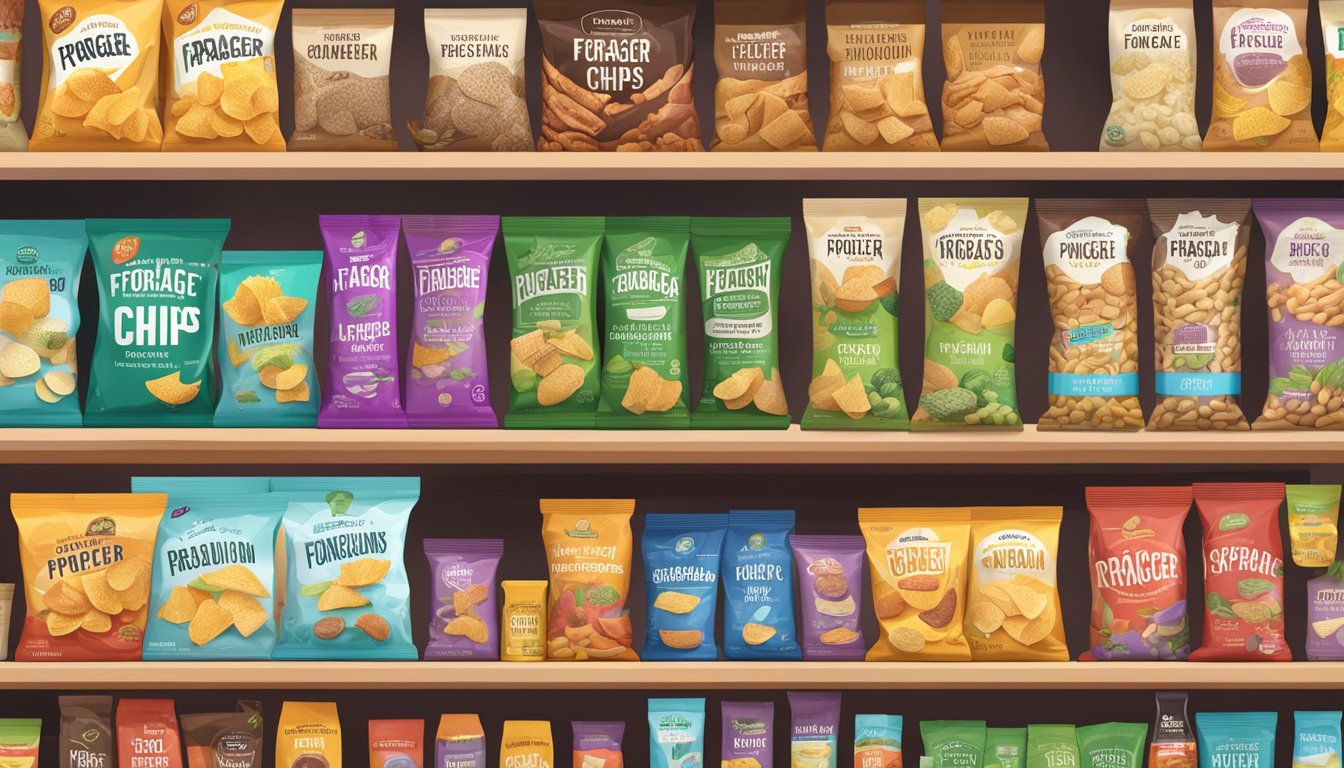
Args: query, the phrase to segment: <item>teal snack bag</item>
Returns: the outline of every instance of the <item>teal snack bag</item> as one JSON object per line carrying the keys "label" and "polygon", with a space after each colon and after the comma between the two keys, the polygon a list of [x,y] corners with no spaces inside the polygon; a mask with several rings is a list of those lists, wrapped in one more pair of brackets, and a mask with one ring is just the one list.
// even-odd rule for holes
{"label": "teal snack bag", "polygon": [[1340,711],[1294,711],[1295,732],[1292,768],[1338,768],[1341,764],[1341,719],[1344,714]]}
{"label": "teal snack bag", "polygon": [[596,306],[592,292],[596,285],[605,221],[602,217],[502,217],[502,226],[509,271],[513,312],[510,363],[510,404],[505,419],[505,428],[592,428],[600,389],[599,373],[596,357]]}
{"label": "teal snack bag", "polygon": [[703,386],[692,422],[692,428],[719,429],[746,428],[788,428],[790,418],[779,367],[778,344],[780,282],[784,257],[792,227],[789,218],[692,218],[691,239],[696,258],[705,335]]}
{"label": "teal snack bag", "polygon": [[686,325],[683,289],[689,238],[689,218],[679,217],[649,217],[645,218],[607,218],[603,250],[602,269],[605,326],[601,390],[596,419],[598,428],[688,428],[690,424],[686,346]]}
{"label": "teal snack bag", "polygon": [[230,228],[229,219],[90,219],[86,224],[98,284],[99,321],[84,423],[88,426],[211,426],[215,399],[213,347],[219,261],[223,244]]}
{"label": "teal snack bag", "polygon": [[752,660],[763,659],[802,659],[796,628],[794,606],[794,566],[789,541],[795,522],[794,510],[769,511],[730,511],[728,532],[724,546],[723,580],[725,605],[724,634],[724,655],[730,659]]}
{"label": "teal snack bag", "polygon": [[705,698],[676,698],[672,699],[648,699],[649,744],[650,748],[650,768],[704,768]]}
{"label": "teal snack bag", "polygon": [[857,714],[855,718],[854,749],[854,768],[898,768],[903,765],[903,718],[897,715]]}
{"label": "teal snack bag", "polygon": [[1027,753],[1026,764],[1027,768],[1059,768],[1063,766],[1076,766],[1080,764],[1079,750],[1076,735],[1076,726],[1067,724],[1032,724],[1027,726]]}
{"label": "teal snack bag", "polygon": [[970,721],[948,720],[935,721],[925,720],[920,722],[920,730],[926,757],[931,759],[930,768],[980,768],[985,764],[986,721]]}
{"label": "teal snack bag", "polygon": [[1278,716],[1276,712],[1197,712],[1195,716],[1196,724],[1199,768],[1224,768],[1228,766],[1274,766],[1275,740]]}
{"label": "teal snack bag", "polygon": [[1076,728],[1076,738],[1082,768],[1144,768],[1144,749],[1147,742],[1148,727],[1146,723],[1129,723],[1114,722]]}
{"label": "teal snack bag", "polygon": [[82,423],[76,373],[75,339],[80,319],[77,294],[87,243],[83,221],[0,221],[0,426],[78,426]]}
{"label": "teal snack bag", "polygon": [[286,597],[274,659],[327,660],[417,660],[418,652],[411,635],[408,581],[403,561],[408,520],[421,492],[419,477],[317,477],[313,478],[272,478],[271,491],[288,493],[289,501],[283,522],[287,557]]}
{"label": "teal snack bag", "polygon": [[314,427],[320,399],[314,359],[314,320],[323,253],[319,251],[266,251],[244,252],[225,251],[221,259],[220,292],[221,306],[218,351],[223,393],[214,416],[214,426],[245,427]]}
{"label": "teal snack bag", "polygon": [[984,749],[983,768],[1024,768],[1027,750],[1027,730],[1023,728],[987,728]]}

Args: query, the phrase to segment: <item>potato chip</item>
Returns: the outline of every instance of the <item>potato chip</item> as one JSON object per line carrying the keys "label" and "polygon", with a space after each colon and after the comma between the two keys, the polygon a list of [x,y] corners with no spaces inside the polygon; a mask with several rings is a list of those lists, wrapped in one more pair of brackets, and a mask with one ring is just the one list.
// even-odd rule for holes
{"label": "potato chip", "polygon": [[1268,89],[1268,99],[1271,110],[1276,114],[1287,117],[1291,117],[1309,108],[1311,102],[1312,90],[1309,84],[1301,84],[1287,80],[1282,77],[1271,83]]}
{"label": "potato chip", "polygon": [[1057,507],[1000,507],[972,509],[971,557],[975,565],[971,572],[966,625],[973,659],[996,661],[1064,661],[1070,658],[1062,627],[1057,620],[1060,611],[1055,568],[1062,509]]}
{"label": "potato chip", "polygon": [[1011,119],[1002,117],[988,117],[981,121],[986,140],[992,146],[1005,146],[1025,141],[1030,135],[1026,128],[1019,123]]}
{"label": "potato chip", "polygon": [[119,597],[107,581],[107,572],[105,570],[85,573],[81,579],[83,591],[92,607],[101,612],[111,615],[120,614],[124,608]]}
{"label": "potato chip", "polygon": [[163,620],[175,624],[184,624],[192,620],[196,614],[197,609],[201,602],[210,599],[208,593],[198,590],[194,590],[203,596],[200,601],[196,598],[190,588],[176,585],[171,591],[168,598],[159,608],[156,615]]}
{"label": "potato chip", "polygon": [[775,627],[764,624],[749,622],[743,626],[742,635],[744,641],[749,645],[758,646],[763,644],[775,636],[777,631]]}
{"label": "potato chip", "polygon": [[1033,646],[1049,637],[1056,624],[1057,615],[1053,606],[1047,603],[1046,608],[1040,615],[1033,619],[1029,619],[1024,616],[1012,616],[1004,619],[1002,628],[1012,639],[1025,646]]}
{"label": "potato chip", "polygon": [[306,381],[292,388],[285,390],[277,389],[275,395],[277,403],[306,402],[310,401],[310,391]]}
{"label": "potato chip", "polygon": [[835,390],[831,395],[838,408],[851,418],[858,419],[871,410],[872,406],[867,396],[862,379],[856,374],[847,381],[845,385]]}
{"label": "potato chip", "polygon": [[758,388],[764,377],[762,369],[758,368],[744,368],[738,370],[716,385],[713,390],[713,395],[721,400],[729,401],[741,398],[750,394],[754,394],[754,388]]}
{"label": "potato chip", "polygon": [[272,389],[277,389],[277,384],[279,376],[286,370],[276,365],[266,365],[258,373],[259,382]]}
{"label": "potato chip", "polygon": [[1016,613],[1029,620],[1037,618],[1047,609],[1049,602],[1046,596],[1035,590],[1017,583],[999,583],[999,587],[1012,603],[1016,609]]}
{"label": "potato chip", "polygon": [[238,368],[251,359],[251,351],[245,352],[238,346],[235,340],[229,339],[226,346],[227,351],[230,362],[234,368]]}
{"label": "potato chip", "polygon": [[109,117],[112,106],[120,97],[115,95],[104,97],[94,104],[85,116],[82,123],[83,127],[101,130],[116,139],[121,139],[122,132],[120,124],[112,122]]}
{"label": "potato chip", "polygon": [[557,367],[550,373],[545,375],[537,387],[537,403],[542,406],[552,406],[563,402],[581,388],[586,375],[583,368],[574,364],[564,364]]}
{"label": "potato chip", "polygon": [[244,121],[229,116],[219,111],[215,111],[211,117],[211,127],[217,137],[230,138],[241,136],[244,131]]}
{"label": "potato chip", "polygon": [[390,560],[375,558],[364,558],[342,563],[339,576],[335,581],[336,585],[348,587],[361,587],[375,584],[383,580],[389,571],[392,564]]}
{"label": "potato chip", "polygon": [[1240,141],[1279,134],[1285,130],[1291,125],[1292,121],[1287,118],[1277,114],[1267,107],[1256,107],[1245,112],[1234,118],[1232,127],[1234,139]]}
{"label": "potato chip", "polygon": [[900,626],[892,629],[888,636],[888,641],[893,648],[904,653],[921,653],[927,644],[925,634],[918,629],[906,626]]}
{"label": "potato chip", "polygon": [[1344,617],[1315,621],[1310,624],[1313,631],[1319,638],[1324,639],[1329,638],[1338,633],[1341,628],[1344,628]]}
{"label": "potato chip", "polygon": [[1043,23],[1030,26],[1022,38],[1017,49],[1017,56],[1029,64],[1038,64],[1043,56],[1045,45],[1045,28]]}
{"label": "potato chip", "polygon": [[44,403],[53,404],[60,402],[62,397],[53,393],[42,379],[39,379],[34,382],[34,390],[38,399]]}
{"label": "potato chip", "polygon": [[151,574],[152,566],[151,560],[144,556],[135,556],[115,562],[108,568],[106,573],[108,585],[113,589],[119,591],[125,591],[141,583],[147,582]]}
{"label": "potato chip", "polygon": [[529,368],[533,367],[533,361],[549,350],[544,331],[536,330],[514,337],[511,341],[511,350],[514,357],[523,365]]}
{"label": "potato chip", "polygon": [[145,387],[155,398],[168,405],[183,405],[195,399],[199,392],[201,385],[200,380],[189,384],[181,382],[181,371],[176,371],[171,374],[156,379],[152,379],[145,382]]}
{"label": "potato chip", "polygon": [[412,347],[412,366],[416,368],[442,363],[450,359],[454,354],[452,349],[448,347],[426,347],[414,341]]}
{"label": "potato chip", "polygon": [[27,309],[32,319],[46,317],[50,311],[50,287],[47,279],[41,278],[18,278],[5,283],[0,289],[0,302],[11,302]]}
{"label": "potato chip", "polygon": [[85,614],[68,615],[52,612],[47,615],[46,622],[48,631],[54,638],[68,635],[79,629]]}
{"label": "potato chip", "polygon": [[245,638],[250,636],[258,629],[265,625],[268,615],[266,609],[262,605],[252,594],[231,590],[227,590],[220,594],[217,604],[231,615],[233,625]]}
{"label": "potato chip", "polygon": [[207,584],[218,589],[234,591],[257,597],[270,597],[270,594],[261,580],[251,569],[244,565],[230,565],[216,571],[201,574],[199,578]]}
{"label": "potato chip", "polygon": [[281,297],[283,293],[282,288],[277,280],[269,276],[253,275],[243,280],[238,291],[246,290],[251,293],[258,305],[259,310],[264,318],[264,307],[269,300]]}
{"label": "potato chip", "polygon": [[642,367],[636,369],[631,375],[626,392],[621,401],[622,407],[634,414],[643,414],[647,409],[647,403],[660,394],[664,380],[654,369],[647,367]]}
{"label": "potato chip", "polygon": [[305,382],[309,370],[307,366],[303,364],[297,363],[292,366],[278,373],[275,378],[273,388],[279,390],[291,390]]}
{"label": "potato chip", "polygon": [[448,635],[457,635],[464,636],[474,643],[481,644],[489,641],[488,629],[485,624],[480,618],[470,615],[463,615],[455,617],[444,626],[444,633]]}
{"label": "potato chip", "polygon": [[559,339],[553,338],[547,340],[549,344],[559,350],[562,354],[586,361],[592,360],[594,356],[593,348],[572,329]]}
{"label": "potato chip", "polygon": [[93,67],[82,67],[71,72],[64,82],[75,96],[87,102],[95,103],[106,96],[122,94],[122,90],[108,75],[104,70]]}
{"label": "potato chip", "polygon": [[144,607],[148,601],[150,587],[148,579],[137,582],[125,590],[114,590],[125,611],[137,611]]}
{"label": "potato chip", "polygon": [[970,607],[968,614],[968,621],[977,631],[987,636],[992,634],[1002,626],[1007,615],[994,602],[981,602]]}
{"label": "potato chip", "polygon": [[814,600],[814,606],[817,612],[823,615],[839,617],[850,616],[855,612],[856,608],[853,596],[847,596],[840,600],[830,600],[819,597]]}
{"label": "potato chip", "polygon": [[58,370],[50,370],[43,376],[42,381],[51,392],[59,397],[65,397],[73,394],[76,388],[76,383],[74,378],[69,372]]}
{"label": "potato chip", "polygon": [[332,584],[320,596],[317,607],[319,611],[328,611],[370,605],[370,600],[351,588],[337,584]]}
{"label": "potato chip", "polygon": [[34,322],[34,317],[28,308],[20,304],[9,301],[0,301],[0,331],[5,331],[17,337],[25,333]]}
{"label": "potato chip", "polygon": [[674,614],[684,615],[690,613],[700,602],[699,596],[673,591],[663,591],[658,594],[653,605],[654,609],[667,611]]}
{"label": "potato chip", "polygon": [[59,579],[42,595],[42,603],[45,608],[54,613],[72,616],[81,616],[93,607],[91,602],[81,589],[74,582],[64,579]]}
{"label": "potato chip", "polygon": [[20,379],[38,372],[41,364],[41,360],[38,354],[30,348],[20,343],[11,343],[0,349],[0,374],[13,379]]}
{"label": "potato chip", "polygon": [[188,627],[188,636],[192,643],[198,646],[206,645],[228,629],[233,623],[233,615],[213,600],[207,600],[199,605]]}
{"label": "potato chip", "polygon": [[670,648],[681,650],[688,650],[699,649],[705,636],[701,630],[671,630],[661,629],[657,631],[663,644]]}
{"label": "potato chip", "polygon": [[196,78],[196,95],[195,100],[199,103],[206,106],[215,105],[219,100],[224,90],[225,80],[208,72],[203,72]]}
{"label": "potato chip", "polygon": [[243,121],[254,118],[259,111],[252,102],[252,94],[264,85],[261,78],[250,73],[246,73],[236,78],[227,79],[219,100],[219,107],[225,115]]}
{"label": "potato chip", "polygon": [[51,111],[56,115],[69,118],[82,118],[93,108],[93,102],[86,101],[73,94],[68,88],[58,89],[52,98]]}
{"label": "potato chip", "polygon": [[103,612],[96,609],[91,609],[83,617],[80,624],[80,628],[85,631],[95,634],[99,634],[111,631],[112,625],[111,616]]}
{"label": "potato chip", "polygon": [[490,598],[491,588],[484,583],[474,583],[463,589],[454,591],[452,595],[453,608],[454,614],[459,615],[465,614],[476,606],[482,604]]}
{"label": "potato chip", "polygon": [[278,122],[272,113],[262,113],[244,122],[244,130],[256,145],[266,145],[276,138],[279,132]]}
{"label": "potato chip", "polygon": [[659,390],[649,401],[645,406],[645,411],[659,413],[667,412],[679,404],[684,386],[681,381],[669,381],[663,380],[660,385]]}

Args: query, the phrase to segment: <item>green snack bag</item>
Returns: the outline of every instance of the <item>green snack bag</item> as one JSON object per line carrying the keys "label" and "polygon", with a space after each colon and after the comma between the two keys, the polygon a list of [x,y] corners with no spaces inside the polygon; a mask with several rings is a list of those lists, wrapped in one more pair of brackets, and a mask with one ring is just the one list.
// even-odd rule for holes
{"label": "green snack bag", "polygon": [[214,407],[214,362],[212,354],[219,263],[222,246],[231,226],[229,219],[92,219],[86,223],[99,291],[99,327],[92,362],[92,373],[85,414],[86,426],[211,426]]}
{"label": "green snack bag", "polygon": [[705,334],[705,363],[702,392],[691,423],[693,428],[718,429],[747,428],[788,428],[790,419],[778,363],[779,292],[783,260],[792,227],[789,218],[692,218],[691,237],[698,269]]}
{"label": "green snack bag", "polygon": [[1076,728],[1076,741],[1081,760],[1081,768],[1144,768],[1144,748],[1147,741],[1148,727],[1146,723],[1127,723],[1114,722]]}
{"label": "green snack bag", "polygon": [[317,291],[322,267],[323,251],[258,251],[254,252],[225,252],[222,257],[220,285],[221,311],[218,353],[223,395],[214,416],[214,426],[247,427],[315,427],[319,400],[313,355],[314,321]]}
{"label": "green snack bag", "polygon": [[932,758],[932,768],[981,768],[985,763],[985,749],[987,741],[987,730],[985,721],[922,721],[919,726],[926,755]]}
{"label": "green snack bag", "polygon": [[1014,336],[1021,240],[1028,207],[1027,198],[986,198],[972,199],[920,198],[919,205],[923,230],[926,332],[925,361],[919,406],[911,420],[913,429],[986,428],[1022,429],[1016,394]]}
{"label": "green snack bag", "polygon": [[595,355],[596,309],[591,291],[596,275],[606,221],[600,217],[503,217],[502,224],[512,293],[513,321],[510,362],[510,404],[505,419],[505,428],[592,428],[600,384]]}
{"label": "green snack bag", "polygon": [[1080,765],[1079,751],[1075,725],[1059,724],[1036,724],[1027,726],[1027,749],[1026,768],[1069,768]]}
{"label": "green snack bag", "polygon": [[984,753],[983,768],[1024,768],[1027,745],[1027,732],[1025,728],[988,728]]}
{"label": "green snack bag", "polygon": [[607,218],[602,260],[605,333],[600,397],[596,418],[598,428],[688,428],[690,423],[687,390],[685,306],[682,292],[689,239],[689,218],[680,217]]}

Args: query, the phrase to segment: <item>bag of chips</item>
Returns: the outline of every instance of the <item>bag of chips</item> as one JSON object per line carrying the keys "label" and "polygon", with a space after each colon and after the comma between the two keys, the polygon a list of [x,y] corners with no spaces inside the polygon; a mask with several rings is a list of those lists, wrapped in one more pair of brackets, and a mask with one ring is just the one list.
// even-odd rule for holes
{"label": "bag of chips", "polygon": [[423,741],[425,721],[420,719],[370,719],[368,725],[369,768],[421,768],[424,756]]}
{"label": "bag of chips", "polygon": [[724,547],[723,582],[725,604],[724,631],[724,656],[730,659],[754,660],[763,659],[780,660],[801,658],[794,611],[794,571],[788,542],[795,525],[795,512],[791,510],[733,511],[729,512],[728,531]]}
{"label": "bag of chips", "polygon": [[1194,114],[1197,72],[1195,19],[1191,0],[1111,0],[1109,19],[1110,67],[1113,102],[1101,135],[1100,150],[1163,151],[1200,151],[1202,144],[1198,125]]}
{"label": "bag of chips", "polygon": [[458,766],[462,768],[486,768],[486,747],[484,733],[478,714],[443,714],[440,719],[436,733],[435,746],[435,767],[440,768],[448,766]]}
{"label": "bag of chips", "polygon": [[715,0],[714,56],[718,77],[715,87],[715,134],[710,150],[753,151],[817,151],[808,101],[805,0]]}
{"label": "bag of chips", "polygon": [[576,721],[572,722],[573,768],[624,768],[622,743],[625,726],[623,721]]}
{"label": "bag of chips", "polygon": [[789,537],[797,571],[801,609],[800,624],[803,659],[863,659],[867,648],[860,620],[864,598],[862,572],[866,542],[861,536],[823,535],[802,536],[794,534]]}
{"label": "bag of chips", "polygon": [[1336,559],[1323,574],[1307,581],[1307,613],[1306,654],[1309,661],[1344,661],[1344,562]]}
{"label": "bag of chips", "polygon": [[294,131],[288,142],[289,150],[395,151],[400,147],[390,121],[390,77],[394,23],[394,8],[295,8],[292,14],[294,61]]}
{"label": "bag of chips", "polygon": [[0,4],[0,151],[25,151],[28,146],[28,136],[22,120],[22,80],[21,71],[22,34],[25,0],[3,0]]}
{"label": "bag of chips", "polygon": [[57,747],[60,768],[87,768],[91,766],[114,766],[116,745],[113,736],[113,698],[109,696],[60,696],[58,700],[60,711],[59,740]]}
{"label": "bag of chips", "polygon": [[1155,697],[1156,708],[1152,739],[1149,749],[1148,762],[1149,768],[1197,768],[1200,764],[1197,758],[1198,748],[1194,731],[1188,716],[1188,694],[1173,692],[1156,692]]}
{"label": "bag of chips", "polygon": [[38,762],[42,720],[38,718],[0,718],[0,754],[8,764],[21,768],[36,768]]}
{"label": "bag of chips", "polygon": [[638,655],[633,649],[633,629],[627,605],[630,591],[633,545],[630,523],[635,503],[633,499],[575,500],[540,499],[540,507],[543,518],[542,534],[550,577],[547,657],[552,660],[593,660],[638,661]]}
{"label": "bag of chips", "polygon": [[1042,61],[1045,50],[1045,12],[1043,0],[989,3],[978,0],[945,0],[941,8],[942,49],[947,78],[942,94],[944,124],[942,149],[950,151],[1045,151],[1049,149],[1042,127],[1045,92]]}
{"label": "bag of chips", "polygon": [[724,768],[772,768],[774,748],[774,702],[732,702],[726,701],[721,703],[721,763]]}
{"label": "bag of chips", "polygon": [[1310,768],[1314,766],[1339,766],[1341,759],[1341,718],[1344,713],[1337,710],[1316,712],[1302,711],[1294,711],[1295,734],[1292,763],[1293,768]]}
{"label": "bag of chips", "polygon": [[837,768],[838,760],[839,723],[841,706],[841,694],[836,692],[822,692],[816,691],[798,692],[790,691],[787,695],[789,703],[791,720],[790,746],[791,766],[795,768]]}
{"label": "bag of chips", "polygon": [[1309,568],[1327,568],[1336,562],[1341,491],[1341,486],[1337,484],[1291,484],[1286,487],[1290,548],[1294,563],[1300,567]]}
{"label": "bag of chips", "polygon": [[238,700],[235,712],[184,714],[179,716],[186,754],[187,768],[261,768],[264,738],[261,702],[253,700]]}
{"label": "bag of chips", "polygon": [[504,539],[431,539],[427,538],[422,545],[430,567],[431,586],[429,639],[425,648],[424,659],[498,660],[500,652],[499,621],[500,612],[497,597],[496,575],[504,550]]}
{"label": "bag of chips", "polygon": [[855,719],[854,751],[853,764],[857,768],[903,768],[902,744],[903,740],[903,717],[898,715],[856,714]]}
{"label": "bag of chips", "polygon": [[1344,35],[1339,34],[1344,27],[1344,0],[1319,0],[1318,4],[1324,41],[1325,63],[1325,85],[1326,107],[1325,120],[1321,135],[1320,146],[1322,151],[1344,151],[1344,77],[1339,76],[1344,70]]}
{"label": "bag of chips", "polygon": [[1065,638],[1056,569],[1060,525],[1063,513],[1062,507],[978,507],[972,509],[970,562],[974,564],[970,571],[965,628],[973,661],[1069,661],[1069,653]]}
{"label": "bag of chips", "polygon": [[332,702],[299,702],[285,701],[282,705],[276,736],[275,761],[276,768],[307,768],[311,766],[323,766],[327,768],[342,768],[342,737],[341,726],[336,704]]}
{"label": "bag of chips", "polygon": [[503,724],[499,762],[501,766],[535,766],[542,768],[555,765],[551,725],[549,721],[506,720]]}
{"label": "bag of chips", "polygon": [[[982,768],[1024,768],[1027,752],[1027,728],[986,728],[984,752]],[[1141,763],[1130,768],[1142,768]]]}
{"label": "bag of chips", "polygon": [[1265,766],[1275,765],[1275,742],[1278,716],[1278,712],[1196,712],[1195,718],[1198,742],[1199,768],[1219,768],[1224,765]]}
{"label": "bag of chips", "polygon": [[650,768],[679,768],[683,766],[703,766],[705,746],[705,698],[652,699],[648,699],[648,716],[650,760]]}
{"label": "bag of chips", "polygon": [[1213,0],[1213,38],[1218,41],[1214,56],[1212,116],[1204,144],[1205,150],[1294,151],[1318,151],[1319,144],[1311,116],[1312,76],[1306,41],[1309,0]]}
{"label": "bag of chips", "polygon": [[648,604],[645,643],[641,655],[645,660],[717,660],[719,651],[714,639],[721,556],[729,520],[728,514],[650,514],[645,517],[645,526],[641,542]]}
{"label": "bag of chips", "polygon": [[1054,766],[1079,766],[1081,762],[1076,736],[1076,727],[1071,724],[1028,724],[1027,729],[1027,747],[1026,768],[1054,768]]}
{"label": "bag of chips", "polygon": [[164,768],[183,768],[180,734],[173,699],[131,699],[123,698],[117,703],[116,722],[119,764],[123,766],[154,766]]}
{"label": "bag of chips", "polygon": [[1144,748],[1147,741],[1148,725],[1144,723],[1129,723],[1113,722],[1076,728],[1076,739],[1081,761],[1080,768],[1144,768]]}

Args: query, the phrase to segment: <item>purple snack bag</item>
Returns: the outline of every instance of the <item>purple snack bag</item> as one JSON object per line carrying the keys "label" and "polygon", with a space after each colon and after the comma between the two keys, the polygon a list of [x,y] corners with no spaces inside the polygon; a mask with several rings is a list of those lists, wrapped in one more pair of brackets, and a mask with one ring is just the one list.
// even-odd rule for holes
{"label": "purple snack bag", "polygon": [[500,651],[496,581],[496,574],[503,552],[503,539],[425,539],[424,550],[430,566],[431,584],[430,629],[424,659],[498,660]]}
{"label": "purple snack bag", "polygon": [[1335,561],[1323,575],[1307,581],[1308,625],[1306,648],[1307,658],[1312,661],[1335,661],[1344,660],[1344,562]]}
{"label": "purple snack bag", "polygon": [[621,768],[623,764],[622,743],[625,723],[618,721],[572,721],[573,768]]}
{"label": "purple snack bag", "polygon": [[490,404],[483,322],[489,262],[499,227],[499,216],[404,216],[403,230],[410,256],[415,303],[406,375],[406,413],[409,427],[495,428],[499,424]]}
{"label": "purple snack bag", "polygon": [[400,224],[399,216],[320,216],[326,256],[326,284],[330,310],[329,380],[322,390],[323,401],[318,416],[318,426],[333,428],[393,428],[406,426],[397,374],[396,258]]}
{"label": "purple snack bag", "polygon": [[862,571],[865,561],[865,539],[861,536],[825,535],[790,535],[789,540],[794,554],[802,609],[799,629],[804,660],[835,659],[858,660],[865,658],[866,647],[860,622],[860,608],[863,604]]}
{"label": "purple snack bag", "polygon": [[816,768],[836,768],[838,760],[838,741],[841,694],[837,692],[787,692],[791,713],[790,753],[792,765],[804,765]]}
{"label": "purple snack bag", "polygon": [[774,705],[770,702],[721,702],[722,720],[722,761],[725,766],[736,760],[751,759],[761,768],[772,768],[774,744],[773,731]]}

